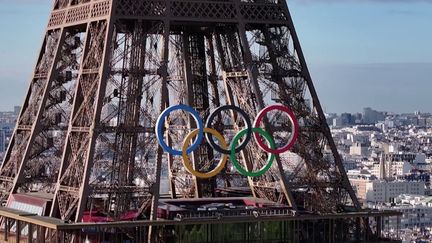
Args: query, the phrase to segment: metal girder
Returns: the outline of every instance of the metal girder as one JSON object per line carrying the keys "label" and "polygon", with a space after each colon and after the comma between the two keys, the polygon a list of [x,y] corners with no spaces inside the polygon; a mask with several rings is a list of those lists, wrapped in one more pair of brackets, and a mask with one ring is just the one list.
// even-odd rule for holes
{"label": "metal girder", "polygon": [[[214,197],[216,187],[231,187],[250,186],[253,196],[286,203],[294,208],[305,205],[312,210],[327,213],[336,211],[341,205],[352,204],[362,210],[350,185],[328,127],[285,1],[273,0],[248,1],[162,0],[55,0],[47,32],[18,122],[0,171],[0,185],[3,199],[13,192],[29,192],[34,185],[55,194],[50,216],[80,222],[84,212],[95,207],[117,220],[132,210],[145,218],[156,220],[162,169],[167,168],[171,197]],[[275,103],[281,103],[290,107],[300,122],[300,138],[290,154],[277,156],[276,163],[266,175],[256,178],[243,178],[228,164],[221,174],[210,180],[196,179],[183,169],[181,158],[165,153],[157,144],[154,129],[157,117],[166,107],[180,103],[189,104],[199,111],[204,121],[212,109],[227,104],[239,106],[253,119],[262,108]],[[178,148],[186,135],[194,126],[189,116],[174,113],[165,122],[165,138],[168,144]],[[239,156],[240,162],[249,170],[259,169],[265,161],[265,154],[252,141]],[[205,143],[192,155],[195,169],[205,171],[210,169],[217,155]],[[233,124],[221,123],[221,131],[230,136],[242,129],[238,114],[230,112],[227,116]],[[264,127],[280,142],[285,141],[284,126],[277,126],[275,120],[270,119]],[[31,171],[35,166],[46,170]],[[47,161],[48,169],[42,165],[42,161]],[[330,150],[324,151],[327,144]]]}
{"label": "metal girder", "polygon": [[[50,90],[52,89],[52,84],[58,75],[56,66],[61,56],[61,50],[65,37],[65,30],[62,29],[57,32],[58,35],[50,47],[48,39],[42,49],[35,73],[43,72],[47,75],[41,80],[35,77],[30,83],[30,87],[25,100],[22,110],[18,119],[17,129],[14,132],[0,172],[2,188],[1,197],[2,202],[12,193],[16,191],[23,179],[24,174],[24,170],[27,165],[32,148],[34,145],[36,137],[40,134],[42,127],[41,121],[45,111],[46,103],[48,99]],[[20,124],[25,124],[28,129],[20,130]],[[53,32],[47,32],[46,38],[49,38],[50,34],[56,34]],[[45,64],[43,69],[40,67]]]}

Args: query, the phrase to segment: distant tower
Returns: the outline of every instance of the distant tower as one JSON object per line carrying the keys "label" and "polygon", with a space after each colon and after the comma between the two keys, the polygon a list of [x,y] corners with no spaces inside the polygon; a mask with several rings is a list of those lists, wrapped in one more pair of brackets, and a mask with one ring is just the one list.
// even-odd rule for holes
{"label": "distant tower", "polygon": [[5,131],[2,129],[0,129],[0,153],[1,153],[5,152],[6,138]]}
{"label": "distant tower", "polygon": [[18,116],[21,109],[21,106],[14,106],[14,115],[17,115]]}
{"label": "distant tower", "polygon": [[[346,205],[353,205],[359,211],[360,206],[348,179],[316,93],[286,2],[279,0],[230,0],[224,1],[192,0],[55,0],[43,43],[23,105],[0,172],[1,199],[6,201],[11,194],[24,193],[37,185],[38,190],[53,193],[53,204],[49,215],[66,220],[81,221],[84,212],[91,209],[103,211],[116,220],[133,210],[137,216],[155,219],[162,166],[168,170],[171,197],[211,197],[215,195],[215,188],[249,186],[253,196],[280,202],[296,208],[301,206],[316,212],[329,213],[338,211]],[[293,110],[300,124],[299,138],[290,156],[278,156],[271,170],[264,176],[256,178],[243,178],[228,165],[223,173],[210,180],[200,180],[187,173],[182,166],[180,158],[164,153],[155,140],[154,128],[157,117],[166,107],[181,103],[193,106],[205,118],[212,109],[226,104],[239,106],[254,119],[259,110],[271,104],[282,103]],[[167,124],[167,140],[174,146],[178,145],[193,125],[188,117],[180,114],[172,114]],[[238,160],[250,170],[262,168],[264,154],[249,144]],[[205,146],[192,156],[197,169],[208,170],[217,153]],[[288,127],[278,127],[270,123],[270,130],[281,143],[287,135],[283,133]],[[238,130],[242,124],[221,124],[221,130],[229,134]],[[235,121],[236,114],[227,114]]]}

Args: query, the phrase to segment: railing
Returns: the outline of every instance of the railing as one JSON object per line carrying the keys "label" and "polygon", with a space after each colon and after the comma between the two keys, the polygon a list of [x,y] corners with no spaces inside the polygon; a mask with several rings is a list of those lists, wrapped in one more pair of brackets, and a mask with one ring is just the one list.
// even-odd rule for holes
{"label": "railing", "polygon": [[[260,242],[274,239],[280,242],[346,242],[354,240],[362,242],[380,242],[386,235],[389,239],[398,235],[385,234],[381,231],[386,229],[386,225],[377,224],[374,231],[370,232],[359,225],[361,219],[367,219],[371,222],[387,222],[389,217],[400,217],[400,213],[391,211],[381,212],[365,212],[322,215],[295,215],[288,209],[261,210],[257,209],[245,210],[242,214],[226,212],[223,216],[214,218],[217,212],[208,212],[185,214],[185,220],[153,220],[127,221],[100,223],[68,223],[55,218],[43,217],[8,208],[0,208],[1,225],[0,230],[0,242],[72,242],[73,239],[77,242],[147,242],[150,232],[155,232],[155,238],[150,242],[233,242],[239,237],[255,237]],[[227,233],[233,234],[236,238],[226,240]],[[384,242],[401,242],[387,240]]]}
{"label": "railing", "polygon": [[212,218],[219,219],[229,217],[253,217],[257,218],[259,217],[282,216],[295,216],[295,212],[289,209],[263,209],[257,208],[255,209],[243,209],[225,210],[203,211],[183,213],[177,213],[174,217],[175,220],[186,220],[201,219],[205,218],[212,219]]}

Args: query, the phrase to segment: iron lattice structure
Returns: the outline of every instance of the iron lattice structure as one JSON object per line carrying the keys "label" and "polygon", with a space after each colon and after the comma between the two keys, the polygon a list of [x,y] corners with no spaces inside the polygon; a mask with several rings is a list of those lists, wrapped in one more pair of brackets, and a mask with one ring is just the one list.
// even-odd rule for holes
{"label": "iron lattice structure", "polygon": [[[305,60],[286,2],[279,0],[55,0],[42,47],[16,127],[0,171],[1,198],[4,202],[12,194],[33,191],[45,191],[55,195],[50,215],[65,220],[80,221],[84,212],[95,205],[95,201],[102,198],[104,203],[98,206],[116,220],[132,209],[151,219],[155,219],[162,170],[167,169],[171,197],[214,197],[215,188],[249,186],[254,196],[288,204],[295,209],[303,207],[316,212],[334,212],[349,204],[360,207],[346,175],[315,90]],[[300,124],[299,138],[292,152],[277,157],[276,162],[266,175],[256,178],[240,177],[229,164],[220,175],[210,180],[199,180],[186,172],[179,158],[163,152],[155,138],[154,128],[157,117],[166,107],[180,103],[191,105],[205,117],[216,107],[227,104],[239,106],[254,118],[264,106],[275,103],[282,103],[293,110]],[[185,136],[195,125],[186,114],[179,112],[171,115],[166,122],[166,138],[169,144],[178,147]],[[260,169],[266,157],[251,142],[239,156],[240,162],[250,170]],[[205,144],[191,156],[195,167],[205,172],[219,156]],[[236,114],[225,114],[215,126],[228,137],[241,128],[242,122]],[[274,125],[284,117],[274,115],[265,129],[273,133],[276,141],[283,141],[285,124]]]}

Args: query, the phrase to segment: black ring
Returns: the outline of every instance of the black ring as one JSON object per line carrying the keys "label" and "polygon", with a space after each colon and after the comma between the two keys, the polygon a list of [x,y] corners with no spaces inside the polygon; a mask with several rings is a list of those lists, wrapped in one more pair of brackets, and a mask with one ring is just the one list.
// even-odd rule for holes
{"label": "black ring", "polygon": [[[252,123],[249,116],[240,108],[234,105],[224,105],[226,106],[221,106],[219,107],[210,114],[206,122],[206,126],[207,128],[211,128],[212,123],[215,118],[217,114],[225,110],[233,110],[240,114],[245,122],[248,130],[247,134],[244,141],[235,149],[235,152],[238,153],[246,147],[249,141],[252,137]],[[220,153],[229,155],[231,152],[230,150],[226,150],[222,148],[215,143],[211,134],[207,133],[205,134],[206,138],[211,147],[215,150]]]}

